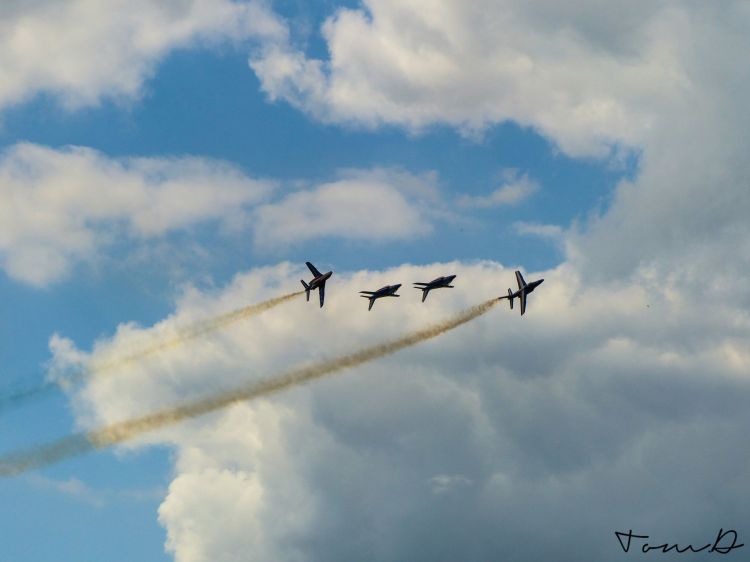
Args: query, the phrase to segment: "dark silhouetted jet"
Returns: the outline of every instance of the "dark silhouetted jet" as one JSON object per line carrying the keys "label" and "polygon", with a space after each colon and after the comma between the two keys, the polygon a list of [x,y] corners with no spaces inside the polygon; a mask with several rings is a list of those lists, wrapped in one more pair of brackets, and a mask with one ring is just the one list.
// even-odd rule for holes
{"label": "dark silhouetted jet", "polygon": [[360,295],[365,298],[369,298],[369,304],[368,311],[371,310],[374,303],[376,299],[384,297],[400,297],[400,295],[395,294],[397,290],[401,287],[401,283],[396,285],[388,285],[381,288],[374,292],[370,291],[360,291]]}
{"label": "dark silhouetted jet", "polygon": [[518,290],[514,292],[508,287],[508,295],[506,296],[499,297],[499,300],[508,299],[512,311],[513,307],[513,298],[520,298],[521,308],[521,316],[525,313],[527,297],[528,294],[534,291],[534,289],[542,283],[545,279],[540,279],[527,284],[524,279],[520,271],[516,270],[515,273],[518,286]]}
{"label": "dark silhouetted jet", "polygon": [[320,307],[322,307],[324,303],[325,291],[325,283],[331,276],[333,272],[332,271],[322,274],[309,262],[305,262],[314,277],[308,284],[303,279],[301,282],[305,289],[307,300],[309,303],[310,295],[310,291],[318,289],[319,295]]}
{"label": "dark silhouetted jet", "polygon": [[427,283],[421,282],[415,282],[414,287],[423,291],[422,302],[424,302],[430,290],[440,288],[454,288],[450,284],[456,277],[456,275],[450,275],[437,278],[432,281]]}

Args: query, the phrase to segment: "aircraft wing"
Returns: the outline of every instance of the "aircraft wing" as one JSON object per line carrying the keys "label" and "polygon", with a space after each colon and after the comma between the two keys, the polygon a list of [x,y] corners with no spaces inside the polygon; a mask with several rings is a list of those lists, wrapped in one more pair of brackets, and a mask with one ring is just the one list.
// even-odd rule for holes
{"label": "aircraft wing", "polygon": [[316,269],[314,265],[313,266],[310,262],[306,262],[306,264],[309,269],[313,275],[313,276],[318,277],[322,274]]}
{"label": "aircraft wing", "polygon": [[526,286],[526,283],[522,276],[521,272],[517,270],[516,269],[515,274],[517,280],[518,288],[521,289]]}
{"label": "aircraft wing", "polygon": [[320,307],[322,308],[324,303],[325,291],[325,282],[321,283],[318,288],[319,292]]}
{"label": "aircraft wing", "polygon": [[524,291],[520,291],[520,301],[521,307],[520,312],[522,316],[525,313],[527,297],[527,293]]}

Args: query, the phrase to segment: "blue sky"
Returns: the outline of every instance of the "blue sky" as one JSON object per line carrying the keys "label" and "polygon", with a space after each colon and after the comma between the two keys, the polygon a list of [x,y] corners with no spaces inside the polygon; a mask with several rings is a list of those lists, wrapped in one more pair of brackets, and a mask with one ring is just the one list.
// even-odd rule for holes
{"label": "blue sky", "polygon": [[[741,191],[749,170],[732,155],[742,154],[740,127],[721,110],[738,107],[748,84],[710,48],[696,60],[680,53],[686,23],[672,12],[635,3],[614,21],[605,10],[575,3],[565,10],[506,1],[479,25],[480,5],[442,0],[434,12],[415,2],[336,3],[195,1],[163,14],[145,0],[143,21],[94,11],[80,15],[67,0],[59,9],[81,29],[101,25],[102,35],[61,31],[52,57],[0,39],[0,60],[8,59],[10,88],[0,91],[0,191],[6,226],[0,226],[0,287],[4,304],[0,328],[3,393],[44,383],[49,366],[69,365],[71,350],[93,358],[105,348],[127,353],[129,333],[155,339],[159,329],[268,298],[278,284],[296,291],[304,260],[334,271],[323,323],[298,301],[208,342],[228,350],[211,361],[201,343],[107,381],[46,395],[0,411],[0,447],[5,451],[26,447],[189,397],[205,387],[208,372],[222,389],[247,364],[273,373],[318,356],[316,329],[342,352],[505,291],[516,267],[548,277],[531,329],[487,319],[460,338],[382,363],[387,390],[372,365],[357,371],[349,382],[326,381],[310,390],[219,414],[126,451],[104,450],[0,481],[3,560],[230,560],[252,542],[251,559],[346,560],[367,544],[373,559],[423,559],[445,547],[471,561],[510,553],[508,545],[481,525],[462,535],[459,515],[499,521],[526,537],[535,511],[558,514],[566,497],[582,497],[570,510],[597,531],[597,512],[609,527],[644,522],[653,530],[713,531],[713,516],[728,514],[727,527],[743,522],[746,475],[705,460],[707,474],[730,474],[736,493],[688,519],[678,505],[665,522],[631,504],[618,511],[595,498],[599,480],[627,473],[625,488],[655,490],[671,470],[669,459],[650,448],[654,433],[664,449],[696,443],[674,429],[677,422],[693,429],[698,443],[745,421],[739,406],[719,415],[719,401],[735,392],[744,397],[746,310],[722,299],[747,265]],[[336,294],[401,275],[428,275],[450,263],[459,272],[460,295],[417,315],[390,310],[366,318]],[[720,303],[710,312],[686,307],[699,289],[696,272],[715,266],[729,237],[742,255],[708,291]],[[249,419],[263,446],[246,458],[229,444],[220,452],[194,435],[216,435],[215,443],[232,443],[226,420]],[[228,510],[220,478],[229,477],[280,506]],[[749,46],[721,9],[701,11],[700,37],[728,36],[737,51]],[[717,403],[698,418],[665,400],[643,398],[672,384],[689,404],[709,387]],[[49,22],[48,2],[35,7],[10,7],[0,18],[18,34],[23,16],[39,27]],[[194,513],[204,505],[233,527],[252,514],[248,535],[220,531]],[[560,496],[538,487],[521,506],[527,472],[562,481]],[[635,451],[654,457],[656,484],[633,476]],[[590,559],[618,560],[608,537],[591,538]],[[634,431],[618,451],[598,431],[619,424]],[[358,483],[388,490],[382,503],[356,500]],[[572,548],[551,534],[531,550],[539,556]],[[277,526],[272,522],[303,504],[297,523]],[[738,81],[736,90],[704,86],[718,76]],[[592,475],[590,488],[568,480],[572,471]],[[706,349],[693,334],[715,332],[715,347]],[[237,346],[263,332],[264,343],[239,352]],[[50,350],[53,333],[71,343],[67,350]],[[704,365],[715,365],[720,383],[707,383]],[[598,314],[583,312],[578,296],[588,295]],[[735,302],[750,303],[750,292],[739,286]],[[707,131],[704,147],[683,141]],[[331,547],[334,528],[351,537]],[[580,445],[570,436],[581,429],[591,444]],[[460,442],[462,430],[476,440],[475,449]],[[748,24],[748,12],[736,3],[737,19]],[[156,42],[147,39],[153,26],[165,32]],[[698,99],[708,109],[699,116],[690,111]],[[429,539],[429,528],[446,530],[442,539]],[[378,405],[356,410],[367,395]],[[104,64],[88,54],[104,47]],[[303,444],[318,443],[324,459]],[[419,381],[390,380],[398,372]],[[121,26],[137,39],[119,39]],[[443,445],[461,461],[443,458]],[[623,402],[609,402],[625,386]],[[550,25],[567,31],[545,35]],[[325,522],[311,523],[327,509]]]}

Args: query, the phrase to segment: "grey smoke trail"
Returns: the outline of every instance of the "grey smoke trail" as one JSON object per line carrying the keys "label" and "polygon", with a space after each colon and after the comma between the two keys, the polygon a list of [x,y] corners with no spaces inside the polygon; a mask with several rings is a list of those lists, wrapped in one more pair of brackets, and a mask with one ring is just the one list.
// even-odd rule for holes
{"label": "grey smoke trail", "polygon": [[[239,321],[261,313],[286,302],[304,293],[304,291],[299,291],[270,299],[229,312],[179,329],[174,336],[157,342],[150,346],[128,355],[113,358],[105,362],[93,363],[87,368],[76,371],[67,376],[64,382],[69,383],[78,383],[121,367],[127,364],[141,360],[170,348],[181,345],[188,341],[211,333]],[[29,400],[57,390],[59,383],[55,381],[47,381],[38,385],[17,390],[0,397],[0,412],[10,407],[17,406]]]}
{"label": "grey smoke trail", "polygon": [[273,378],[252,383],[235,389],[166,409],[141,417],[118,423],[86,433],[76,434],[45,445],[17,452],[13,452],[0,457],[0,476],[11,476],[93,450],[117,444],[136,437],[144,433],[177,423],[183,420],[210,413],[238,402],[271,395],[291,387],[306,383],[396,352],[402,349],[436,337],[476,318],[487,312],[499,301],[494,299],[463,311],[447,320],[388,342],[366,348],[350,354],[308,366],[299,367]]}

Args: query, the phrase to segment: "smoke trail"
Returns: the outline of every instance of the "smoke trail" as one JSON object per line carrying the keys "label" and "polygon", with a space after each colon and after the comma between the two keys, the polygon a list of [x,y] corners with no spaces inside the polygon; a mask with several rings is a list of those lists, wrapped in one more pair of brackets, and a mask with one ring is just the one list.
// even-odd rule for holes
{"label": "smoke trail", "polygon": [[[200,321],[177,330],[176,335],[131,354],[114,358],[105,362],[94,363],[87,368],[69,374],[63,382],[73,384],[89,379],[130,363],[138,361],[165,350],[182,344],[190,340],[203,336],[227,326],[275,307],[304,293],[300,291],[274,298],[251,305],[205,320]],[[0,397],[0,412],[10,407],[20,405],[26,401],[56,390],[59,385],[58,381],[46,381],[41,384],[17,390]]]}
{"label": "smoke trail", "polygon": [[117,444],[136,437],[144,433],[177,423],[183,420],[210,413],[235,403],[273,394],[294,386],[306,383],[396,352],[402,349],[436,337],[476,318],[487,312],[499,301],[493,299],[482,304],[470,308],[445,321],[394,340],[313,365],[300,367],[273,378],[256,382],[231,390],[130,420],[118,423],[86,433],[75,434],[46,445],[4,455],[0,460],[0,476],[11,476],[93,450]]}
{"label": "smoke trail", "polygon": [[71,382],[73,382],[109,371],[126,364],[138,361],[154,354],[182,344],[188,341],[208,334],[227,326],[275,307],[304,293],[304,291],[299,291],[264,301],[202,321],[197,322],[178,330],[175,336],[132,354],[101,363],[95,363],[88,369]]}

